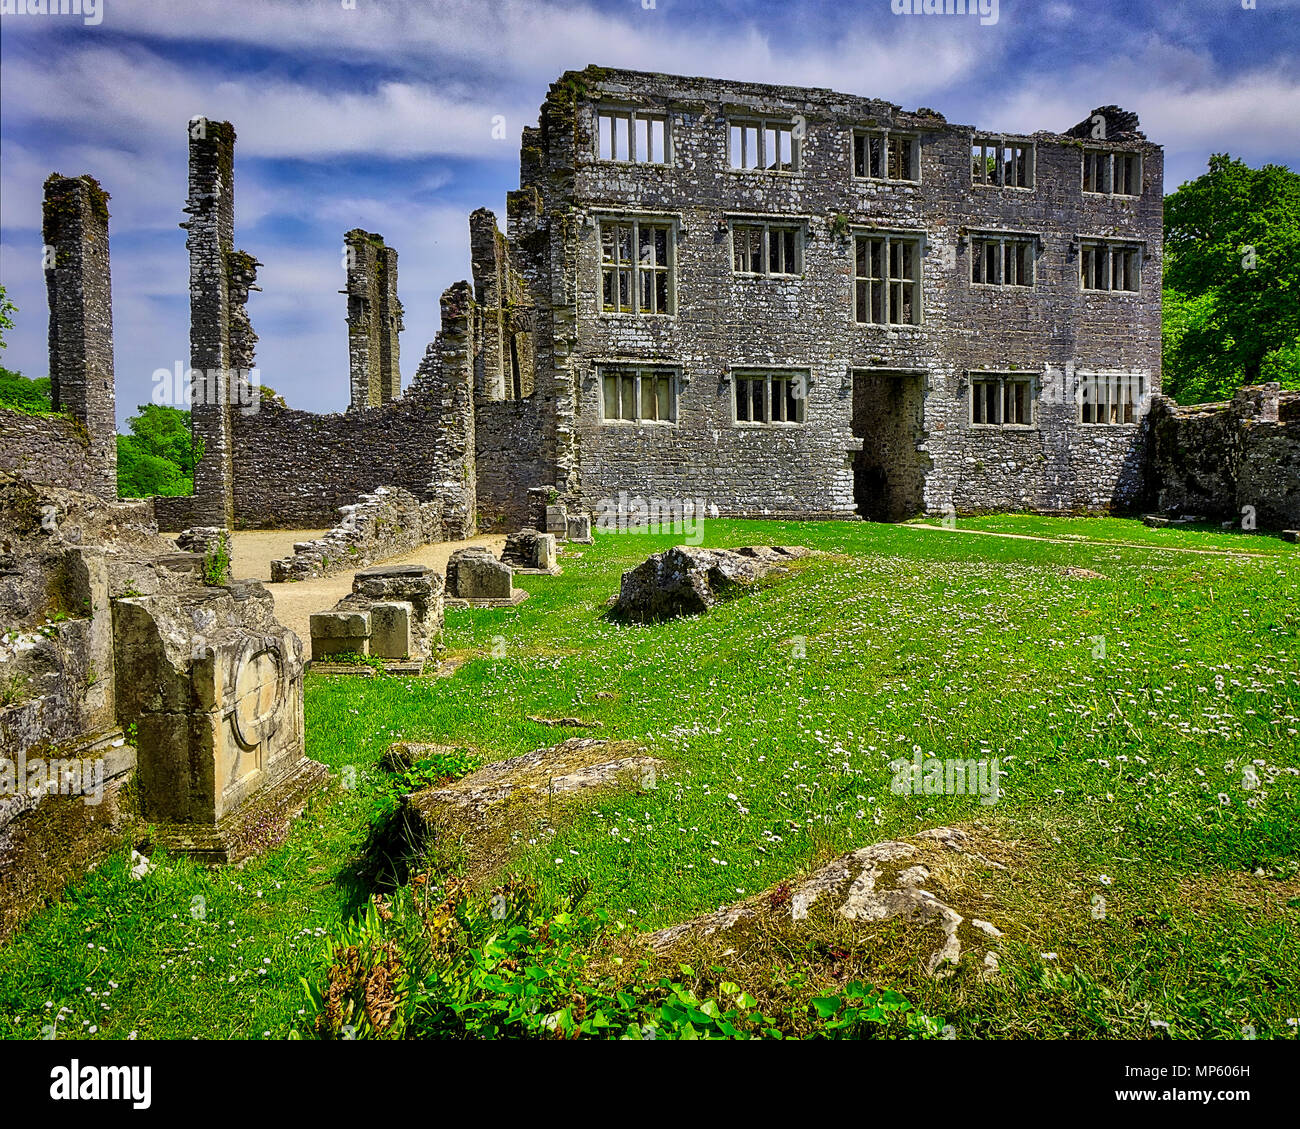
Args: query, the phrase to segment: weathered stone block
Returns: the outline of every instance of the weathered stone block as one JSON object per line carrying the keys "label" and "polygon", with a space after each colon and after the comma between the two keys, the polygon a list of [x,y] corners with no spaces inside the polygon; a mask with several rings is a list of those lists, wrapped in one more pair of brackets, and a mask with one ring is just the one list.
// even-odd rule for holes
{"label": "weathered stone block", "polygon": [[447,567],[447,592],[458,599],[510,599],[513,591],[513,571],[510,565],[498,561],[490,550],[479,546],[455,551],[449,559]]}
{"label": "weathered stone block", "polygon": [[370,654],[383,658],[404,658],[412,653],[412,640],[411,623],[413,612],[412,606],[405,602],[384,602],[372,604],[370,611],[371,632],[370,637]]}
{"label": "weathered stone block", "polygon": [[340,653],[368,654],[371,631],[371,620],[369,611],[337,611],[314,613],[309,617],[313,660]]}
{"label": "weathered stone block", "polygon": [[340,601],[339,608],[374,606],[374,602],[402,602],[411,606],[410,635],[411,657],[428,658],[437,650],[441,640],[444,618],[444,586],[442,577],[424,565],[398,565],[368,568],[357,572],[354,577],[352,594]]}
{"label": "weathered stone block", "polygon": [[570,542],[585,544],[595,543],[592,534],[591,515],[587,513],[572,513],[567,516],[567,537]]}
{"label": "weathered stone block", "polygon": [[567,511],[565,505],[547,505],[546,510],[546,532],[553,534],[562,539],[567,535]]}

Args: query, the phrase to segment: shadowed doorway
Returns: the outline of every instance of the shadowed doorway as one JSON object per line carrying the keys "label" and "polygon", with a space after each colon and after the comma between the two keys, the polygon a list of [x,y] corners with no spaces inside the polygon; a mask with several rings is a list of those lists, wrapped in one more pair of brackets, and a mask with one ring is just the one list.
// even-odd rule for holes
{"label": "shadowed doorway", "polygon": [[862,448],[854,458],[854,496],[857,513],[866,520],[892,522],[907,519],[922,513],[926,456],[917,449],[923,438],[924,373],[911,371],[854,370],[853,379],[852,434],[862,439]]}

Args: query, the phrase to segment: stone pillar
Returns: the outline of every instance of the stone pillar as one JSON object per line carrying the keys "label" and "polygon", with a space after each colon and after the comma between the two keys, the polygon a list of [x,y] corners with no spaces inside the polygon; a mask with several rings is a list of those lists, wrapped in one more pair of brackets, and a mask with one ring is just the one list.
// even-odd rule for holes
{"label": "stone pillar", "polygon": [[360,410],[396,400],[401,394],[399,334],[403,328],[401,304],[397,297],[397,252],[384,244],[382,236],[354,228],[345,234],[348,317],[350,383],[350,410]]}
{"label": "stone pillar", "polygon": [[117,499],[115,394],[108,228],[107,194],[89,174],[70,179],[52,173],[44,185],[43,226],[49,318],[49,370],[54,408],[66,411],[86,428],[94,471],[87,490],[111,502]]}
{"label": "stone pillar", "polygon": [[442,540],[459,540],[475,534],[477,503],[474,395],[474,305],[470,283],[461,281],[448,288],[441,297],[441,327],[422,364],[421,377],[427,381],[439,405],[439,418],[435,444],[435,466],[428,492],[440,502],[442,517]]}
{"label": "stone pillar", "polygon": [[233,477],[229,374],[234,366],[231,344],[230,256],[233,251],[233,156],[235,132],[230,123],[197,118],[189,123],[189,197],[185,211],[191,218],[180,226],[186,229],[190,262],[192,403],[191,422],[193,437],[203,443],[203,454],[194,471],[194,506],[189,520],[196,525],[230,527],[233,523]]}

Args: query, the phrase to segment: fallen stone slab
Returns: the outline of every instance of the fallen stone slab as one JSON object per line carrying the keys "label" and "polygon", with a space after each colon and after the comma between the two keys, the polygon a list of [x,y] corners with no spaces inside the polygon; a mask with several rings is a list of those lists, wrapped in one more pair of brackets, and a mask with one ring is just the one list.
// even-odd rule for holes
{"label": "fallen stone slab", "polygon": [[809,911],[817,902],[834,903],[833,913],[844,920],[868,926],[894,920],[935,934],[935,945],[922,964],[927,975],[938,978],[950,975],[963,959],[963,943],[979,946],[1005,933],[985,920],[968,920],[951,903],[951,894],[941,898],[927,885],[935,885],[946,854],[954,853],[983,868],[1005,871],[1007,867],[981,853],[973,835],[957,828],[941,827],[924,831],[906,840],[888,840],[844,854],[803,878],[679,924],[648,933],[645,939],[653,951],[664,952],[689,941],[767,919],[781,919],[783,928],[794,929],[809,919]]}
{"label": "fallen stone slab", "polygon": [[446,568],[446,605],[452,607],[509,607],[519,603],[527,597],[527,593],[513,587],[513,569],[511,565],[497,559],[490,549],[474,545],[451,553]]}
{"label": "fallen stone slab", "polygon": [[642,564],[622,574],[620,590],[610,613],[612,618],[642,623],[677,617],[703,614],[722,600],[754,584],[782,565],[809,555],[812,551],[802,547],[768,546],[749,546],[732,550],[677,546],[651,556]]}
{"label": "fallen stone slab", "polygon": [[488,765],[450,785],[421,790],[405,796],[403,804],[418,839],[450,837],[463,853],[471,880],[489,878],[512,854],[516,840],[536,839],[553,829],[565,804],[597,790],[620,788],[654,789],[663,762],[647,755],[635,742],[573,737],[561,743]]}
{"label": "fallen stone slab", "polygon": [[1286,542],[1293,543],[1300,541],[1300,530],[1289,529],[1281,531],[1281,539]]}

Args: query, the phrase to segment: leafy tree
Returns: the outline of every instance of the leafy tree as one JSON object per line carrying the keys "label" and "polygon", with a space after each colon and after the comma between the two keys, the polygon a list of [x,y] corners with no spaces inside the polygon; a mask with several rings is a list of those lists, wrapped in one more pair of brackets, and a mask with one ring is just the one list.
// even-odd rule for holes
{"label": "leafy tree", "polygon": [[1289,387],[1298,387],[1296,354],[1300,341],[1300,176],[1280,164],[1253,169],[1223,153],[1211,156],[1207,173],[1181,187],[1165,199],[1165,320],[1164,337],[1165,391],[1182,402],[1228,398],[1241,385],[1276,378]]}
{"label": "leafy tree", "polygon": [[[52,410],[49,378],[29,379],[0,365],[0,407],[27,412],[47,412]],[[17,308],[7,297],[4,286],[0,284],[0,350],[5,349],[4,331],[13,328],[12,314],[17,313]]]}
{"label": "leafy tree", "polygon": [[138,413],[126,421],[131,435],[118,435],[118,495],[125,497],[141,497],[153,494],[168,496],[192,494],[194,467],[203,449],[192,441],[190,429],[190,413],[173,407],[147,404],[139,406]]}

